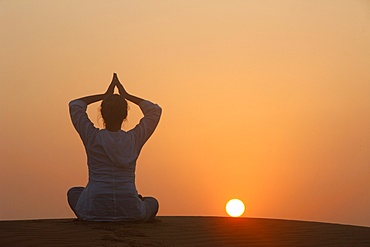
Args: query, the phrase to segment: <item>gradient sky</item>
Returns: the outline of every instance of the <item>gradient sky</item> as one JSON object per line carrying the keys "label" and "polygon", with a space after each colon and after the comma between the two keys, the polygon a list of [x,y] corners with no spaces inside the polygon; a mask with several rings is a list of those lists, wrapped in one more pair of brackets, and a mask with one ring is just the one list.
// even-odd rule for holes
{"label": "gradient sky", "polygon": [[[137,168],[137,186],[140,194],[156,196],[160,202],[160,215],[205,215],[226,216],[225,203],[233,197],[245,201],[247,217],[298,219],[370,226],[370,1],[361,0],[331,0],[315,1],[293,0],[274,0],[130,1],[93,1],[1,0],[0,5],[0,101],[1,105],[0,178],[0,219],[60,218],[73,216],[66,201],[66,192],[71,186],[85,185],[87,181],[86,157],[83,146],[69,119],[67,103],[76,97],[105,92],[113,72],[117,72],[127,91],[160,104],[163,109],[163,116],[157,130],[142,151]],[[132,128],[141,116],[138,107],[132,104],[124,129]],[[88,111],[96,126],[103,127],[98,111],[99,104],[92,104]]]}

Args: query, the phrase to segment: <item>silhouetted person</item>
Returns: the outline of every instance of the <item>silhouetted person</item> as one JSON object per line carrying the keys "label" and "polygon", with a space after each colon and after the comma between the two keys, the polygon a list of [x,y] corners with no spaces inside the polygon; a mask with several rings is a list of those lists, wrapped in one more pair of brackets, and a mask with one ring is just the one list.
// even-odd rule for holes
{"label": "silhouetted person", "polygon": [[[72,187],[67,194],[69,205],[79,219],[93,221],[141,221],[146,222],[154,219],[158,211],[159,205],[157,200],[152,197],[141,197],[136,190],[135,177],[136,162],[143,146],[152,134],[158,124],[161,114],[161,109],[158,105],[127,93],[114,72],[112,81],[104,94],[88,96],[73,100],[69,104],[69,110],[73,125],[79,134],[86,150],[89,175],[87,187]],[[138,105],[144,114],[138,125],[129,131],[121,130],[122,122],[127,118],[127,100]],[[101,107],[101,114],[104,121],[105,130],[94,127],[86,112],[87,105],[102,100]],[[119,95],[114,93],[114,87],[118,87]]]}

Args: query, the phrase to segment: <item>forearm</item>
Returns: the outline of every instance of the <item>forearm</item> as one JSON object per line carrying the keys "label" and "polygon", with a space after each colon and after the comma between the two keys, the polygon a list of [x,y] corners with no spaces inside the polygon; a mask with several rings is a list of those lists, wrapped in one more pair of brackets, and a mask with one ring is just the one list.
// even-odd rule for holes
{"label": "forearm", "polygon": [[125,90],[123,86],[120,82],[116,74],[114,74],[114,80],[121,96],[122,96],[127,100],[135,104],[139,105],[144,99],[138,97],[130,94]]}
{"label": "forearm", "polygon": [[106,95],[107,94],[96,94],[98,95],[93,95],[82,97],[75,100],[80,100],[87,104],[87,105],[97,102],[101,100],[103,100]]}
{"label": "forearm", "polygon": [[140,98],[136,96],[131,95],[127,93],[126,93],[122,96],[124,96],[124,98],[133,103],[138,105],[145,99]]}

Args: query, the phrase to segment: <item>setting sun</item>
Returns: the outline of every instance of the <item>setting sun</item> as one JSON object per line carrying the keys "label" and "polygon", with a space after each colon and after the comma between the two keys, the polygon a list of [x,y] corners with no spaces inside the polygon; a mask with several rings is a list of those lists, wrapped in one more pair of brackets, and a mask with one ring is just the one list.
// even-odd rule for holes
{"label": "setting sun", "polygon": [[237,217],[241,216],[244,212],[245,208],[244,204],[241,200],[237,199],[232,199],[228,201],[226,205],[226,212],[232,217]]}

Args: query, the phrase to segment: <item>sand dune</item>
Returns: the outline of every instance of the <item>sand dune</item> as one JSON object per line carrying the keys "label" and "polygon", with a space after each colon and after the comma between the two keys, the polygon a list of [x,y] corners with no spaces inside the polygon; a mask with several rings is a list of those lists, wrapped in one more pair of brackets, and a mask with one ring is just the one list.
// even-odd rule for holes
{"label": "sand dune", "polygon": [[370,246],[370,227],[365,227],[302,221],[267,219],[245,218],[211,217],[184,217],[162,216],[152,223],[129,223],[125,222],[109,223],[86,222],[70,219],[27,220],[19,221],[0,221],[0,246]]}

